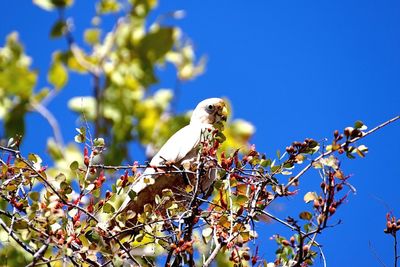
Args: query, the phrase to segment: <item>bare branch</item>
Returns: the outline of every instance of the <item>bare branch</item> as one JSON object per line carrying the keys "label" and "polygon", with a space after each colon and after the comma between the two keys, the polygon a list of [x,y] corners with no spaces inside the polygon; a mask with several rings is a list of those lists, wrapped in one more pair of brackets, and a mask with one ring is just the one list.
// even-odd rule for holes
{"label": "bare branch", "polygon": [[49,245],[49,240],[46,240],[45,244],[43,244],[41,248],[33,255],[33,260],[29,265],[28,263],[27,267],[31,267],[36,266],[37,261],[42,258],[47,249]]}
{"label": "bare branch", "polygon": [[62,146],[63,144],[63,139],[58,122],[52,113],[43,105],[39,103],[31,103],[32,107],[41,115],[47,120],[53,131],[54,137],[56,141],[56,143]]}

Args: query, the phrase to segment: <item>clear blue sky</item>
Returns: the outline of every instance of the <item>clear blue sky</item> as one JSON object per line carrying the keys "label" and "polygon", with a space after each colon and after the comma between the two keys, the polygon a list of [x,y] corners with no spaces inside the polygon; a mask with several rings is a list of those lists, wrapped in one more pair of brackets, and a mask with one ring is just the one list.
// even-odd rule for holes
{"label": "clear blue sky", "polygon": [[[209,61],[206,74],[194,81],[183,85],[178,106],[180,112],[194,107],[199,100],[214,96],[226,96],[231,100],[234,108],[234,117],[249,120],[256,126],[257,131],[252,142],[262,151],[273,157],[277,149],[282,150],[293,141],[310,137],[320,140],[331,136],[334,129],[341,129],[359,119],[371,127],[400,113],[400,2],[368,0],[350,1],[210,1],[161,0],[159,13],[181,9],[187,10],[187,17],[178,23],[195,43],[198,54],[208,54]],[[329,266],[380,266],[369,247],[370,241],[381,259],[390,267],[393,263],[393,252],[392,239],[383,233],[387,208],[382,202],[386,203],[394,213],[400,217],[399,171],[400,123],[396,123],[367,138],[364,143],[370,148],[368,157],[354,161],[344,160],[342,164],[347,172],[353,174],[352,183],[358,190],[338,212],[336,218],[342,220],[342,224],[326,231],[318,240],[323,244]],[[17,30],[33,61],[33,66],[41,72],[40,86],[46,85],[46,73],[53,50],[66,47],[65,40],[48,41],[49,29],[58,15],[43,11],[24,0],[3,2],[0,29],[1,44],[8,32]],[[90,81],[73,74],[71,82],[50,107],[61,121],[66,141],[72,140],[74,134],[75,118],[71,112],[66,112],[66,101],[70,96],[89,94]],[[284,201],[281,205],[272,207],[270,212],[280,214],[289,213],[295,218],[303,206],[302,197],[308,189],[318,188],[320,181],[318,175],[304,176],[304,187],[293,201]],[[50,133],[46,122],[37,115],[30,115],[27,141],[36,144],[31,149],[43,155],[46,135]],[[93,1],[76,1],[75,6],[66,13],[75,17],[77,37],[89,24],[93,9]],[[276,224],[260,224],[260,254],[271,260],[276,245],[268,237],[278,232],[285,232],[284,228]],[[163,86],[173,87],[175,78],[165,74]]]}

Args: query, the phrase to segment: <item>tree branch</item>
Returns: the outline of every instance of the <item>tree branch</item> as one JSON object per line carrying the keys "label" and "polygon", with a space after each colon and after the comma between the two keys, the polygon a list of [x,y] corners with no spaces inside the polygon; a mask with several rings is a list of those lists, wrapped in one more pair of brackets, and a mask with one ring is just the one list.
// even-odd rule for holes
{"label": "tree branch", "polygon": [[4,221],[0,218],[0,224],[5,231],[11,234],[9,235],[26,251],[32,255],[36,254],[35,253],[34,249],[33,249],[27,244],[26,244],[21,240],[19,238],[14,232],[13,230],[8,227]]}
{"label": "tree branch", "polygon": [[57,144],[63,146],[63,139],[62,134],[60,130],[59,125],[57,120],[54,116],[46,107],[39,103],[31,103],[32,107],[41,115],[47,120],[53,131],[54,136]]}
{"label": "tree branch", "polygon": [[[336,152],[336,150],[331,150],[322,154],[316,158],[314,159],[303,169],[293,178],[286,184],[285,189],[286,189],[290,186],[302,176],[306,172],[312,167],[313,163],[319,161],[319,160]],[[400,115],[386,121],[367,132],[364,133],[361,137],[357,137],[343,143],[340,147],[341,148],[345,147],[347,145],[355,142],[366,137],[371,134],[384,127],[391,123],[395,122],[396,120],[400,119]]]}

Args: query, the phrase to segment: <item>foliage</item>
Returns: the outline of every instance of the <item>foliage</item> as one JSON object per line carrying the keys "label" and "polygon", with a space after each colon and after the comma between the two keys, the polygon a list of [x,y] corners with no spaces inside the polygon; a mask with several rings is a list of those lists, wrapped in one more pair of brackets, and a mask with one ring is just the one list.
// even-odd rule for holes
{"label": "foliage", "polygon": [[[117,225],[111,229],[107,223],[125,197],[136,198],[128,189],[148,165],[138,163],[130,158],[128,147],[135,142],[146,148],[148,159],[175,132],[189,122],[189,114],[173,114],[174,89],[158,88],[159,74],[167,63],[175,67],[177,84],[193,79],[204,72],[205,59],[196,60],[192,44],[177,26],[165,26],[161,15],[151,22],[149,14],[158,6],[156,0],[131,0],[126,3],[115,0],[99,0],[96,5],[96,14],[92,19],[92,26],[83,32],[84,44],[78,44],[74,36],[72,19],[64,16],[74,0],[33,0],[34,4],[47,11],[56,11],[59,16],[50,30],[50,38],[66,38],[68,49],[54,51],[47,76],[48,88],[36,88],[37,72],[31,69],[31,59],[25,53],[16,33],[11,33],[0,51],[0,114],[8,141],[2,139],[0,165],[0,235],[1,241],[0,264],[8,266],[46,264],[52,266],[60,266],[66,263],[76,266],[119,266],[123,264],[176,266],[184,264],[210,266],[214,261],[221,265],[311,266],[323,251],[316,239],[319,234],[333,225],[331,221],[337,210],[354,189],[349,182],[350,177],[341,168],[339,157],[364,157],[368,150],[365,146],[354,143],[400,117],[395,118],[367,132],[360,120],[340,133],[335,130],[331,143],[318,142],[309,138],[301,142],[293,142],[283,155],[278,154],[276,159],[268,157],[248,144],[254,132],[254,126],[243,120],[228,121],[223,134],[218,131],[211,131],[201,143],[194,173],[196,181],[177,194],[166,188],[161,195],[156,195],[154,205],[145,205],[143,214],[120,214],[116,217]],[[68,101],[69,108],[77,113],[84,125],[77,128],[76,142],[64,145],[60,126],[46,106],[61,90],[67,90],[71,72],[79,73],[92,81],[91,95],[74,97]],[[37,112],[46,118],[53,129],[54,137],[48,139],[47,150],[53,162],[49,167],[37,154],[21,152],[26,116],[28,112]],[[282,198],[296,194],[302,175],[313,169],[321,176],[320,188],[304,195],[306,206],[295,218],[280,219],[265,211],[268,206]],[[276,258],[268,262],[258,254],[258,249],[251,250],[250,243],[258,238],[255,225],[266,219],[275,220],[295,232],[292,237],[274,236],[277,243]],[[204,190],[197,184],[210,165],[216,166],[218,174],[212,185]],[[119,18],[110,32],[104,32],[102,18],[112,13]],[[181,170],[170,162],[164,166],[154,166],[168,171]],[[181,18],[181,11],[170,14],[175,19]],[[394,236],[396,232],[388,226],[386,231]],[[127,221],[135,217],[135,224],[127,225]],[[294,174],[301,165],[301,170]]]}
{"label": "foliage", "polygon": [[[255,252],[250,252],[248,243],[258,237],[254,225],[266,216],[279,221],[297,233],[288,239],[277,235],[276,239],[278,246],[273,266],[311,266],[318,254],[322,252],[320,244],[316,242],[316,236],[330,226],[329,222],[352,189],[336,155],[344,154],[351,159],[354,153],[363,157],[367,150],[365,146],[353,146],[356,141],[377,129],[364,133],[361,129],[366,128],[362,125],[355,128],[346,128],[342,135],[335,131],[332,143],[327,147],[311,139],[293,143],[280,158],[273,160],[256,151],[254,147],[241,157],[237,150],[228,156],[223,152],[217,162],[219,177],[208,191],[203,192],[198,189],[197,184],[188,187],[183,194],[185,200],[182,205],[171,190],[165,189],[161,196],[156,196],[155,206],[146,205],[142,214],[121,214],[118,218],[118,226],[111,229],[106,226],[104,217],[109,217],[115,212],[119,196],[126,196],[129,186],[140,174],[140,169],[148,166],[136,164],[129,166],[108,166],[95,164],[94,157],[104,152],[105,144],[103,139],[88,140],[85,132],[82,128],[75,139],[79,142],[86,141],[80,162],[74,161],[69,165],[73,178],[68,174],[60,173],[56,176],[49,176],[38,155],[30,154],[25,159],[17,148],[0,147],[7,155],[2,162],[1,185],[1,198],[13,207],[10,211],[3,209],[0,223],[7,232],[12,232],[11,237],[33,256],[32,263],[47,262],[60,263],[67,259],[74,265],[86,264],[95,265],[112,263],[118,266],[128,259],[133,264],[153,264],[154,256],[168,255],[164,259],[166,266],[186,263],[192,266],[197,261],[207,267],[219,253],[227,257],[223,259],[238,265],[258,264],[263,261]],[[285,221],[276,218],[264,210],[277,199],[295,194],[302,175],[309,169],[317,170],[322,178],[320,190],[305,194],[304,201],[313,205],[300,213],[298,219],[288,217]],[[212,137],[204,140],[200,146],[198,168],[196,172],[198,183],[207,162],[214,161],[219,143],[214,137],[219,133],[215,131]],[[108,175],[120,177],[112,189],[103,195],[102,190]],[[297,165],[303,165],[309,162],[296,176],[291,175]],[[136,225],[125,225],[128,219],[137,216]],[[134,252],[138,248],[145,257],[136,258]],[[106,174],[105,170],[113,170],[117,172]],[[79,187],[74,186],[74,182],[79,182]],[[286,184],[281,182],[289,178]]]}

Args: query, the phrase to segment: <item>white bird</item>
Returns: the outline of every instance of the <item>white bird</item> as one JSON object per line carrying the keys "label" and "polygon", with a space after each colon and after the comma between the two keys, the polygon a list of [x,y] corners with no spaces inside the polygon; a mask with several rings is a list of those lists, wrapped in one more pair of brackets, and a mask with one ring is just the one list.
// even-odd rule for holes
{"label": "white bird", "polygon": [[[201,101],[193,111],[189,124],[172,135],[153,158],[150,162],[150,167],[146,168],[142,175],[132,184],[128,192],[133,190],[133,195],[137,196],[133,200],[127,195],[123,203],[110,222],[110,226],[115,226],[115,217],[120,214],[126,212],[131,211],[137,214],[143,212],[144,205],[148,203],[154,203],[156,194],[161,195],[162,191],[167,188],[171,189],[174,193],[184,189],[187,184],[194,181],[195,176],[191,174],[186,177],[182,172],[168,173],[158,169],[152,166],[160,166],[166,163],[173,163],[176,167],[188,170],[192,169],[197,160],[201,138],[201,134],[209,129],[213,130],[219,124],[226,121],[227,117],[227,109],[223,100],[219,98],[211,98]],[[209,177],[212,175],[205,175],[200,182],[199,186],[202,190],[210,185],[215,177]]]}

